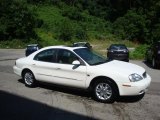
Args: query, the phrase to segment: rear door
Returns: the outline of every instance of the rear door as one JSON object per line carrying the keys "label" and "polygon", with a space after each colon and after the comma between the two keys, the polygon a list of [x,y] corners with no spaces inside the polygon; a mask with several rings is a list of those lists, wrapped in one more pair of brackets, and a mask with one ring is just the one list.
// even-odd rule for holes
{"label": "rear door", "polygon": [[57,62],[56,64],[56,59],[57,49],[48,49],[46,50],[45,50],[37,54],[34,58],[32,66],[32,69],[34,73],[37,80],[49,82],[53,82],[53,74],[57,67],[56,66]]}

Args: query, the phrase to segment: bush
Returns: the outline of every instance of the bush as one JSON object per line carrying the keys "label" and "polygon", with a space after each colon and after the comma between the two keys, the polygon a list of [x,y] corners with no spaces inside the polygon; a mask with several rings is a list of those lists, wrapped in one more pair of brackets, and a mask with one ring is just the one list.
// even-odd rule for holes
{"label": "bush", "polygon": [[81,13],[81,11],[80,11],[75,7],[71,7],[68,6],[64,7],[62,11],[61,11],[63,16],[70,18],[70,19],[80,21],[84,19]]}
{"label": "bush", "polygon": [[144,59],[145,58],[145,54],[148,47],[149,46],[145,44],[143,45],[139,45],[138,48],[137,46],[133,52],[130,52],[130,59]]}
{"label": "bush", "polygon": [[81,26],[79,26],[75,28],[75,37],[80,40],[87,40],[88,38],[87,31]]}
{"label": "bush", "polygon": [[36,35],[34,31],[34,28],[38,26],[40,27],[41,26],[38,19],[36,18],[36,14],[32,10],[28,8],[26,3],[22,1],[14,0],[0,0],[0,14],[1,12],[0,19],[0,34],[1,40],[11,39],[18,38],[27,38],[34,37],[35,39]]}
{"label": "bush", "polygon": [[71,40],[73,36],[73,28],[71,22],[69,20],[65,19],[65,20],[59,22],[58,27],[57,25],[58,33],[58,39],[62,40],[67,41]]}
{"label": "bush", "polygon": [[113,32],[116,36],[117,35],[123,39],[136,40],[137,40],[142,43],[144,43],[146,38],[145,39],[147,32],[148,34],[148,28],[147,30],[145,15],[143,15],[139,13],[136,10],[132,9],[134,10],[129,10],[124,16],[119,18],[114,22],[113,28]]}

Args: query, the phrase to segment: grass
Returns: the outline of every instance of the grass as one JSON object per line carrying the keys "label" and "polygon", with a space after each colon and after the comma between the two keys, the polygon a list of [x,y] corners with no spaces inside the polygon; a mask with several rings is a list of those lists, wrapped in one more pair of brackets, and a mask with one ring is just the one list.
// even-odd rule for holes
{"label": "grass", "polygon": [[[92,45],[93,49],[94,50],[99,53],[103,55],[104,56],[106,56],[107,52],[106,48],[107,49],[111,44],[119,43],[124,44],[128,47],[131,48],[135,48],[135,51],[130,51],[130,59],[144,59],[146,50],[148,46],[149,45],[142,45],[136,44],[132,42],[126,40],[122,41],[110,40],[102,40],[92,39],[88,41],[86,42],[88,42]],[[52,34],[50,32],[40,31],[42,30],[37,30],[37,34],[38,33],[41,40],[37,42],[38,41],[32,40],[28,41],[28,42],[15,39],[11,41],[1,41],[0,44],[0,48],[8,48],[6,49],[14,48],[18,49],[23,48],[25,48],[28,44],[39,43],[43,46],[45,47],[46,46],[60,45],[64,45],[71,46],[74,42],[78,42],[76,41],[70,41],[66,42],[59,40],[54,39]]]}
{"label": "grass", "polygon": [[[100,53],[105,56],[106,56],[107,50],[108,47],[112,44],[124,44],[129,48],[136,48],[140,45],[138,44],[136,44],[132,42],[127,40],[122,40],[124,41],[120,40],[99,40],[93,39],[95,40],[91,40],[90,42],[93,47],[94,50]],[[133,57],[132,58],[133,60]]]}

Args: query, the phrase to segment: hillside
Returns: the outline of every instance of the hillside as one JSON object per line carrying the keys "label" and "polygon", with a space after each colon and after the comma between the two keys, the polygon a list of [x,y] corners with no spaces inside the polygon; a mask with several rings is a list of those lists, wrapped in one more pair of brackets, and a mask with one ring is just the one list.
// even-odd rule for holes
{"label": "hillside", "polygon": [[[24,48],[27,44],[34,43],[38,43],[44,46],[61,44],[65,44],[69,45],[76,41],[87,41],[91,42],[95,46],[101,46],[96,49],[102,48],[104,49],[112,43],[123,43],[130,47],[136,47],[142,44],[150,44],[160,39],[160,33],[159,35],[160,27],[160,0],[137,0],[133,1],[119,0],[100,0],[62,0],[11,0],[13,1],[0,0],[0,48]],[[140,47],[145,51],[147,45],[144,45],[144,47]]]}
{"label": "hillside", "polygon": [[[106,39],[110,37],[110,30],[109,32],[108,27],[109,23],[103,19],[101,19],[97,17],[89,15],[86,11],[82,11],[79,16],[76,17],[74,16],[78,14],[76,13],[70,13],[70,15],[69,16],[69,11],[72,11],[70,7],[68,6],[64,6],[64,8],[61,8],[61,9],[55,6],[51,6],[47,5],[45,6],[39,5],[37,8],[38,17],[43,20],[44,23],[43,24],[41,28],[37,29],[38,36],[44,41],[49,44],[55,39],[54,44],[58,44],[65,41],[66,42],[83,41],[94,39]],[[80,19],[81,20],[76,20],[76,19]],[[58,42],[55,41],[58,40]]]}
{"label": "hillside", "polygon": [[64,41],[85,40],[96,39],[98,40],[115,39],[135,41],[141,43],[152,43],[153,41],[157,41],[160,37],[159,31],[160,29],[160,0],[134,0],[136,1],[116,0],[113,1],[109,0],[93,0],[44,0],[11,0],[13,1],[0,0],[0,11],[1,15],[0,20],[0,41],[15,39],[30,39],[30,38],[38,40],[47,34],[50,34],[48,39],[53,38],[59,41],[60,40]]}

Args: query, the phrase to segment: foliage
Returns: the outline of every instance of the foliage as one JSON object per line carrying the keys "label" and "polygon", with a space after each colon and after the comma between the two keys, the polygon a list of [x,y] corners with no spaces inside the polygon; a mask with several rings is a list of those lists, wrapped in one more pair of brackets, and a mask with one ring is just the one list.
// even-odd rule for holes
{"label": "foliage", "polygon": [[117,19],[114,24],[114,34],[118,35],[119,36],[123,39],[135,40],[140,42],[143,43],[145,42],[145,37],[148,31],[146,26],[145,15],[139,14],[134,10],[129,10],[124,16]]}
{"label": "foliage", "polygon": [[[43,24],[42,28],[53,33],[56,37],[56,39],[61,39],[66,40],[95,38],[106,39],[107,34],[113,34],[121,39],[127,39],[133,41],[137,41],[140,43],[151,43],[155,41],[159,40],[160,36],[159,32],[160,28],[160,2],[157,0],[112,0],[114,1],[108,0],[75,0],[11,0],[13,1],[5,0],[1,0],[0,7],[1,16],[0,21],[0,36],[3,40],[5,39],[20,38],[25,38],[36,37],[34,30],[35,27],[39,27]],[[36,9],[39,9],[35,12],[39,15],[37,17],[34,10],[28,9],[28,6],[35,6]],[[61,25],[67,20],[68,25]],[[43,21],[38,20],[43,18]]]}
{"label": "foliage", "polygon": [[[158,0],[0,0],[0,41],[7,46],[13,46],[8,42],[9,40],[12,44],[12,40],[21,46],[30,42],[39,42],[45,46],[47,45],[66,44],[70,43],[74,41],[85,41],[87,40],[92,41],[97,40],[99,43],[112,41],[116,43],[118,39],[122,44],[125,40],[140,44],[149,44],[160,40],[160,1]],[[131,53],[131,58],[135,57],[139,58],[143,57],[144,50],[137,48],[135,52]],[[33,38],[36,41],[32,41]],[[21,43],[19,41],[20,39]]]}
{"label": "foliage", "polygon": [[59,32],[58,38],[61,40],[68,41],[72,39],[73,35],[73,28],[71,23],[66,19],[67,20],[64,20],[60,22],[59,21],[58,30],[58,34]]}
{"label": "foliage", "polygon": [[67,7],[63,7],[62,11],[62,15],[67,17],[73,20],[82,21],[84,19],[82,15],[82,12],[80,11],[75,7],[69,7],[65,6]]}
{"label": "foliage", "polygon": [[134,51],[130,52],[130,59],[144,59],[146,51],[148,47],[148,45],[144,44],[145,45],[140,45],[137,47],[136,47]]}
{"label": "foliage", "polygon": [[15,48],[18,49],[16,48],[20,49],[24,48],[29,44],[37,43],[37,41],[33,39],[31,39],[28,41],[29,40],[25,41],[26,40],[23,41],[19,39],[12,39],[14,40],[10,40],[0,41],[0,48],[7,48],[7,49],[11,48]]}
{"label": "foliage", "polygon": [[18,38],[23,38],[21,39],[27,38],[36,37],[34,30],[35,27],[40,26],[39,24],[39,20],[36,17],[35,13],[30,9],[29,9],[24,1],[12,0],[0,0],[0,35],[1,40],[4,40]]}

